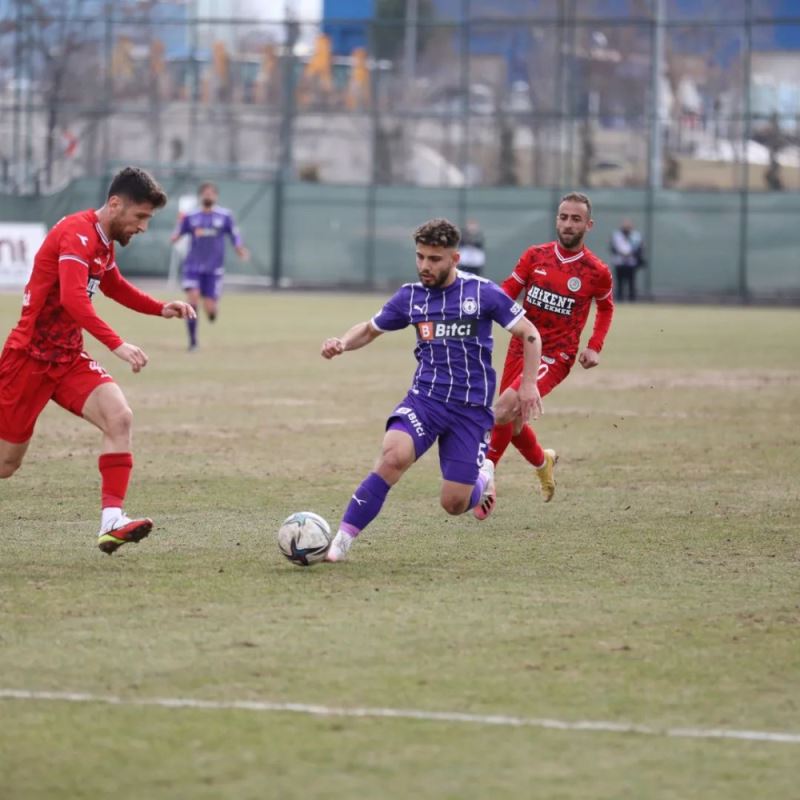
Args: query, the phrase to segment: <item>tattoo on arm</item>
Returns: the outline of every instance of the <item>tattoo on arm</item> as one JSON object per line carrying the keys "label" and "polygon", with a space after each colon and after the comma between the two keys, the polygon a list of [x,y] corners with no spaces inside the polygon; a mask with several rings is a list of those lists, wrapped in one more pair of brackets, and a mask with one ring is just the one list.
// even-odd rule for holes
{"label": "tattoo on arm", "polygon": [[527,337],[527,341],[532,343],[537,341],[537,337],[534,335],[530,335]]}

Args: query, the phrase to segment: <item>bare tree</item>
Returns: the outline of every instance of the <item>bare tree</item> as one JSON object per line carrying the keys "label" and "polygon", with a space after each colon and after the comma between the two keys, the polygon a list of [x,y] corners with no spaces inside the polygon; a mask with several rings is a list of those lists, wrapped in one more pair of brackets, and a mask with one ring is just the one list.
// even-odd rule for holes
{"label": "bare tree", "polygon": [[52,184],[58,128],[67,121],[69,100],[77,100],[80,95],[96,97],[100,87],[97,78],[101,73],[98,23],[86,24],[92,21],[87,0],[78,0],[54,11],[53,4],[44,0],[14,0],[15,12],[22,21],[23,48],[29,61],[31,73],[39,87],[45,114],[44,157],[41,172],[46,185]]}

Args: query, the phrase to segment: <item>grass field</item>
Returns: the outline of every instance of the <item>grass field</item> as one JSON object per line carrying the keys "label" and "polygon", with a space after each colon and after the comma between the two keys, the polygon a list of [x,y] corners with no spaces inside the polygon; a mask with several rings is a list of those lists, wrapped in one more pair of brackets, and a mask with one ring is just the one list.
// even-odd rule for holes
{"label": "grass field", "polygon": [[[413,369],[410,333],[386,335],[366,349],[327,363],[318,356],[320,341],[378,310],[382,297],[327,294],[228,295],[217,326],[201,325],[201,351],[186,354],[182,324],[139,317],[100,298],[99,311],[152,356],[148,368],[136,377],[92,339],[87,346],[117,376],[134,409],[136,466],[127,511],[153,516],[158,526],[149,539],[110,558],[97,551],[99,434],[55,406],[44,412],[23,469],[0,487],[0,690],[71,692],[121,699],[119,703],[0,698],[0,798],[401,798],[715,799],[800,798],[800,314],[795,310],[622,306],[598,368],[576,371],[546,401],[539,437],[561,453],[556,499],[545,506],[533,489],[532,472],[513,449],[498,468],[498,508],[487,522],[448,517],[438,506],[438,461],[429,453],[390,494],[382,514],[355,545],[349,563],[298,569],[278,555],[273,533],[290,511],[311,508],[335,523],[376,456],[386,415],[406,391]],[[225,707],[239,701],[446,712],[441,720],[337,716]],[[489,724],[480,715],[647,726],[647,732]],[[793,742],[698,738],[712,729],[795,734]],[[156,698],[216,701],[208,709],[134,704]],[[0,296],[3,332],[16,321],[18,297]],[[496,364],[505,352],[506,334],[498,329]],[[473,722],[445,716],[459,712],[479,715]]]}

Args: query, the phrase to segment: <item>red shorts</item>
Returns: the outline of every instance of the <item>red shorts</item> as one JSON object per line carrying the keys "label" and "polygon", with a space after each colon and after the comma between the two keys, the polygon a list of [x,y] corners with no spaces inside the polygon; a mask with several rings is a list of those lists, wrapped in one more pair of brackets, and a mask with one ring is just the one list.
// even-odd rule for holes
{"label": "red shorts", "polygon": [[80,416],[87,398],[96,387],[104,383],[113,382],[111,375],[84,351],[71,362],[61,364],[42,361],[31,358],[24,350],[6,348],[0,357],[0,439],[17,444],[26,442],[31,438],[37,420],[48,401],[52,400],[75,415]]}
{"label": "red shorts", "polygon": [[[565,379],[571,370],[572,363],[563,361],[562,359],[543,356],[539,366],[538,373],[537,386],[541,397],[546,396],[560,383]],[[506,359],[500,385],[500,393],[511,386],[516,392],[520,389],[524,361],[522,352],[517,353],[509,349]]]}

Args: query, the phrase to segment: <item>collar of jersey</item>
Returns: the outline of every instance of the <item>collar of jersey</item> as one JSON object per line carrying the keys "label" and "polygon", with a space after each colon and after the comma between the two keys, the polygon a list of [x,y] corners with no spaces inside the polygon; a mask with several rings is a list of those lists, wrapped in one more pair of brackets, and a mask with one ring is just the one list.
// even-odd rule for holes
{"label": "collar of jersey", "polygon": [[583,248],[577,253],[571,256],[567,257],[563,255],[559,249],[557,242],[555,242],[554,245],[555,254],[558,259],[561,263],[570,263],[574,261],[579,260],[584,254]]}
{"label": "collar of jersey", "polygon": [[95,224],[96,229],[104,245],[109,246],[109,240],[102,228],[98,220]]}

